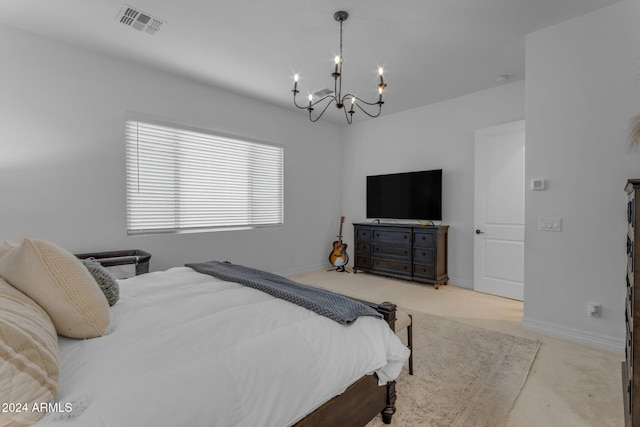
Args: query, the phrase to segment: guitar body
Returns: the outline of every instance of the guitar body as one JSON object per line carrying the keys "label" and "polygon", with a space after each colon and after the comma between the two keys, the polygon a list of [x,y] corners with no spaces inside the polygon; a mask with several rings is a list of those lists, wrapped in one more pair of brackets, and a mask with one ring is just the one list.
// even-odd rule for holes
{"label": "guitar body", "polygon": [[347,264],[349,260],[348,255],[346,250],[348,245],[339,241],[333,241],[333,249],[329,256],[329,261],[334,267],[338,267],[343,266]]}
{"label": "guitar body", "polygon": [[349,260],[347,252],[347,244],[342,242],[342,228],[344,221],[345,216],[342,216],[340,222],[340,228],[338,238],[338,240],[333,242],[333,248],[329,256],[329,260],[332,266],[336,267],[337,271],[344,271],[344,267],[348,262]]}

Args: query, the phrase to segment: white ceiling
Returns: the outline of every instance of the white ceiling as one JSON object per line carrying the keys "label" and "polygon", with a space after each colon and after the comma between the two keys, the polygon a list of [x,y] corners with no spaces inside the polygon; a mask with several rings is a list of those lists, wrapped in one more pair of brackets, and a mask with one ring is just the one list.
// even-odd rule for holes
{"label": "white ceiling", "polygon": [[[339,25],[333,18],[334,11],[345,10],[351,15],[344,25],[344,51],[343,90],[373,101],[377,100],[377,67],[384,67],[387,86],[383,116],[503,84],[495,80],[501,75],[509,75],[507,82],[524,79],[526,34],[615,3],[621,0],[244,0],[0,0],[0,22],[96,51],[145,63],[209,84],[222,87],[293,110],[292,102],[293,75],[299,72],[302,104],[308,93],[327,87],[333,88],[333,57],[339,52]],[[154,36],[136,31],[118,22],[116,18],[125,3],[167,23]],[[343,124],[345,115],[332,107],[323,118]]]}

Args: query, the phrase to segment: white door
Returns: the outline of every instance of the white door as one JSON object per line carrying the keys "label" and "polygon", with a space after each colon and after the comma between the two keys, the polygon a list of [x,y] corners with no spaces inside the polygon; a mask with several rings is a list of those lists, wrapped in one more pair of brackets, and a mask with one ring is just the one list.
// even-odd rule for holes
{"label": "white door", "polygon": [[475,136],[475,162],[474,243],[474,290],[523,301],[524,275],[524,164],[525,142],[525,121],[519,121],[477,130]]}

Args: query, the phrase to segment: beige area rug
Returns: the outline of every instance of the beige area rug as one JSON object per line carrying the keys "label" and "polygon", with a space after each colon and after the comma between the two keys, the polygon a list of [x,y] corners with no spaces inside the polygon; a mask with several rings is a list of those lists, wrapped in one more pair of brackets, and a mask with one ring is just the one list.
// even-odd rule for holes
{"label": "beige area rug", "polygon": [[[392,427],[500,427],[505,425],[510,411],[525,382],[540,345],[540,342],[471,326],[440,317],[420,313],[416,313],[413,318],[414,376],[409,376],[406,367],[397,381],[397,410],[393,417]],[[385,426],[379,416],[366,427],[380,427]]]}

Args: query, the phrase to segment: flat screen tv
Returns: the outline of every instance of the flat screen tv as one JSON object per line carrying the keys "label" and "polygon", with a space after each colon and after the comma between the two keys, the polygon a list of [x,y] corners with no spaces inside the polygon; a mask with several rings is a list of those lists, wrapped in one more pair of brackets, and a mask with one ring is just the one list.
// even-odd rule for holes
{"label": "flat screen tv", "polygon": [[442,169],[435,170],[367,176],[367,218],[379,219],[383,218],[388,219],[442,220]]}

